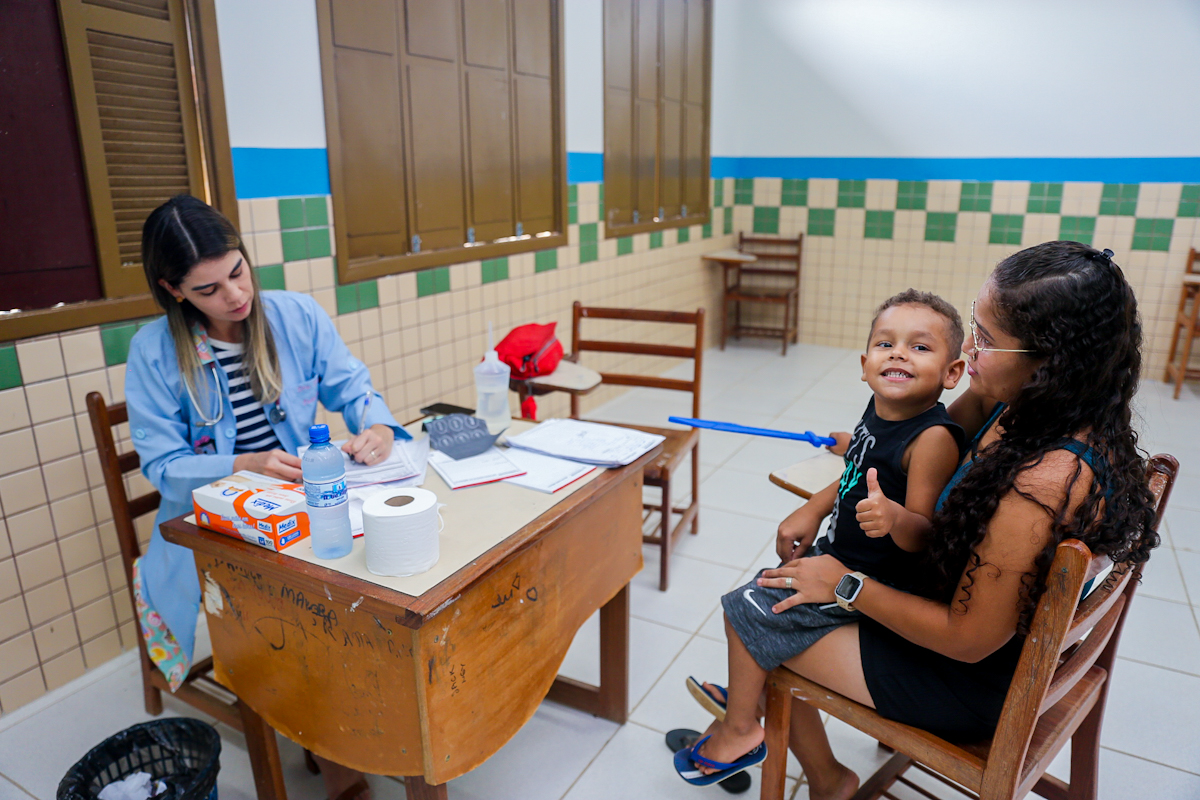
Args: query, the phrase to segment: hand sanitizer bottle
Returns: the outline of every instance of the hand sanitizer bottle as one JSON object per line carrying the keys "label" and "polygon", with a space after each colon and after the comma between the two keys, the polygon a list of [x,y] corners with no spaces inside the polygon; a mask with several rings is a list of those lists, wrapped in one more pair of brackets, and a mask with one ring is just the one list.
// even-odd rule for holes
{"label": "hand sanitizer bottle", "polygon": [[509,407],[509,391],[510,367],[499,359],[498,354],[494,348],[491,323],[489,321],[488,340],[489,348],[483,360],[473,368],[477,393],[477,405],[475,416],[485,421],[489,432],[494,435],[502,432],[508,428],[511,423],[511,415]]}

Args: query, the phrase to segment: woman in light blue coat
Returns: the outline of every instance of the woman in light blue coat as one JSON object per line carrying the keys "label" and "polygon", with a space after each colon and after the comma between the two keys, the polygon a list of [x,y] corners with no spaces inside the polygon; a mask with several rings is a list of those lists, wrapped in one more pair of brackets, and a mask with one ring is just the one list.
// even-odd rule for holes
{"label": "woman in light blue coat", "polygon": [[314,423],[318,400],[329,410],[342,413],[350,430],[360,432],[343,447],[356,461],[371,465],[388,458],[395,437],[409,438],[372,387],[368,368],[350,353],[325,311],[309,296],[285,291],[261,291],[239,235],[226,217],[192,196],[177,196],[150,214],[143,229],[143,262],[149,286],[166,315],[143,327],[131,341],[125,390],[131,436],[145,475],[162,496],[150,544],[135,570],[140,626],[147,631],[151,658],[176,686],[191,663],[201,593],[191,550],[164,541],[157,525],[192,510],[191,491],[243,469],[291,481],[302,479],[297,449],[308,442],[308,428]]}

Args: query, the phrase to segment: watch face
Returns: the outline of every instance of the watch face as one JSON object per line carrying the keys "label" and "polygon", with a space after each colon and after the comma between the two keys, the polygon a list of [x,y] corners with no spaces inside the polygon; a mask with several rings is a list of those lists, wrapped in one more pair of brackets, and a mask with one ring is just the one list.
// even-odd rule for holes
{"label": "watch face", "polygon": [[835,595],[847,600],[853,599],[861,584],[861,580],[847,573],[840,580],[835,589]]}

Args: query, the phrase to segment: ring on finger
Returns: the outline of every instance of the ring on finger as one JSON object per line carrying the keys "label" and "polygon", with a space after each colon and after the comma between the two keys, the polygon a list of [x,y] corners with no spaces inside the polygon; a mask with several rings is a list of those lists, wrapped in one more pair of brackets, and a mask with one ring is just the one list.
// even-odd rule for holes
{"label": "ring on finger", "polygon": [[792,588],[792,578],[790,577],[785,577],[785,588],[790,589]]}

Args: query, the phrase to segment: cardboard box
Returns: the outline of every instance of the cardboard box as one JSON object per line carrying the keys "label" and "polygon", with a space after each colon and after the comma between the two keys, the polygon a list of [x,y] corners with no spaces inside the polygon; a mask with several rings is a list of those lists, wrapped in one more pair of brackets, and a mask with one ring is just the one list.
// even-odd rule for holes
{"label": "cardboard box", "polygon": [[277,552],[310,535],[303,486],[248,471],[241,471],[230,476],[194,490],[192,494],[195,517],[198,526],[230,535]]}

